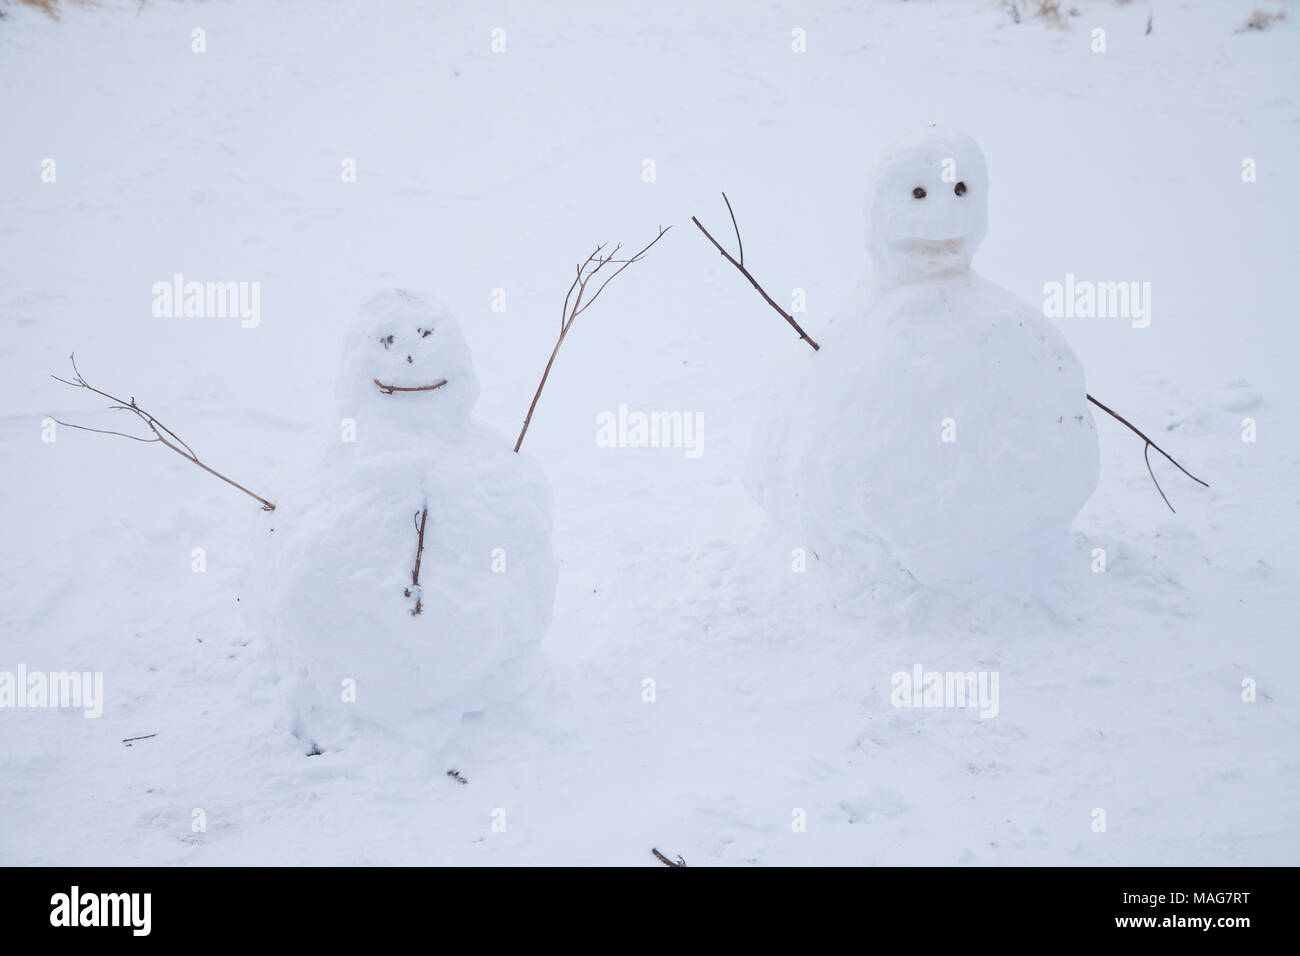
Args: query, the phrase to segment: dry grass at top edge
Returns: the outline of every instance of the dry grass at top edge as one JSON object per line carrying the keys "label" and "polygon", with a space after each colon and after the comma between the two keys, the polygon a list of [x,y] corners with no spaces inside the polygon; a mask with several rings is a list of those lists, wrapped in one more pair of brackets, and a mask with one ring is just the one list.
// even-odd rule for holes
{"label": "dry grass at top edge", "polygon": [[1242,28],[1238,29],[1235,33],[1242,33],[1250,30],[1263,31],[1269,28],[1275,23],[1287,19],[1284,11],[1271,12],[1256,8]]}
{"label": "dry grass at top edge", "polygon": [[[61,18],[61,0],[7,0],[11,6],[15,1],[18,5],[38,9],[56,21]],[[97,6],[96,0],[66,0],[77,6]],[[0,8],[0,17],[7,16],[7,12],[4,8]]]}

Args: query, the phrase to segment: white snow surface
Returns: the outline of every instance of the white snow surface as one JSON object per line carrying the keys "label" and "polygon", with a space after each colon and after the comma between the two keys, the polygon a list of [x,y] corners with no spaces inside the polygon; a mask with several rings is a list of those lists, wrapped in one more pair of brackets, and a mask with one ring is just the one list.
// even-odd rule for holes
{"label": "white snow surface", "polygon": [[[59,20],[14,4],[0,22],[0,375],[4,545],[0,565],[0,669],[102,672],[104,715],[86,720],[77,709],[0,708],[0,861],[9,864],[657,864],[651,846],[694,865],[869,864],[1295,864],[1300,848],[1297,614],[1298,382],[1292,288],[1300,208],[1297,12],[1265,31],[1238,32],[1258,1],[1188,4],[1082,1],[1064,30],[990,2],[543,4],[506,2],[106,3],[65,7]],[[847,585],[826,571],[798,528],[771,521],[744,490],[745,463],[769,402],[800,362],[880,369],[885,357],[836,355],[866,270],[862,214],[874,158],[899,134],[931,125],[969,131],[988,158],[988,230],[973,264],[1013,309],[1034,309],[1052,280],[1151,281],[1150,327],[1116,317],[1050,320],[1087,372],[1086,389],[1137,424],[1211,487],[1201,489],[1151,454],[1175,515],[1153,489],[1136,436],[1099,413],[1100,476],[1066,543],[1073,572],[1032,589],[924,588],[888,568]],[[305,578],[358,566],[396,583],[410,560],[343,537],[356,526],[410,546],[416,500],[474,474],[498,484],[455,492],[494,509],[484,524],[551,519],[557,572],[552,622],[539,643],[518,631],[520,675],[495,683],[436,746],[373,726],[312,757],[286,723],[277,631],[242,606],[264,588],[317,596],[340,584]],[[451,466],[449,442],[432,435],[373,490],[411,495],[372,528],[360,517],[368,502],[299,487],[316,456],[364,451],[374,413],[336,395],[339,342],[364,301],[394,288],[436,296],[461,323],[467,351],[430,352],[478,374],[474,452]],[[560,352],[523,445],[554,492],[553,506],[515,496],[543,481],[509,452],[555,339],[573,267],[604,239],[639,248],[661,223],[675,228],[579,318]],[[160,446],[42,424],[47,416],[103,430],[140,428],[97,396],[54,382],[73,351],[87,381],[153,412],[213,467],[278,505],[275,513]],[[152,286],[175,277],[261,283],[260,320],[155,317]],[[596,417],[619,406],[702,415],[703,453],[596,445]],[[999,710],[893,707],[894,674],[915,669],[999,674]],[[733,203],[752,272],[823,343],[816,357],[689,222],[693,214],[735,252],[722,189]],[[288,637],[353,648],[373,630],[363,601],[339,614],[295,619]],[[479,587],[540,594],[508,573],[488,579],[478,534],[449,511],[430,527],[472,545]],[[801,425],[808,436],[861,437],[875,412],[839,407]],[[273,526],[309,553],[253,586]],[[936,464],[875,479],[933,488]],[[383,629],[386,653],[406,653],[405,636]],[[357,418],[358,443],[339,441],[344,417]],[[497,613],[485,589],[465,613]],[[430,612],[402,623],[438,629]]]}

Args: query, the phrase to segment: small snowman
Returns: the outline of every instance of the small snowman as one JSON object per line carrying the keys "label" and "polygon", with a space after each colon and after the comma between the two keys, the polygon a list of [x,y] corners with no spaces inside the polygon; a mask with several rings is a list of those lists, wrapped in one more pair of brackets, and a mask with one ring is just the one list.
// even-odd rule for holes
{"label": "small snowman", "polygon": [[848,308],[827,326],[820,351],[802,356],[804,366],[779,388],[778,406],[761,419],[748,484],[773,517],[801,529],[808,546],[847,574],[879,574],[881,561],[893,559],[924,584],[947,586],[979,581],[1018,585],[1068,552],[1070,523],[1095,488],[1099,471],[1098,439],[1088,406],[1082,365],[1061,333],[1041,312],[971,271],[971,260],[986,231],[988,183],[985,160],[975,141],[960,132],[931,128],[891,149],[879,167],[866,203],[869,278]]}
{"label": "small snowman", "polygon": [[531,459],[512,453],[509,440],[470,417],[479,390],[467,346],[456,321],[440,303],[397,289],[368,298],[345,341],[337,394],[343,433],[316,456],[275,510],[257,586],[287,699],[290,729],[313,751],[340,748],[364,729],[380,729],[433,751],[448,740],[465,715],[489,709],[519,691],[519,672],[549,623],[557,578],[551,547],[551,491]]}

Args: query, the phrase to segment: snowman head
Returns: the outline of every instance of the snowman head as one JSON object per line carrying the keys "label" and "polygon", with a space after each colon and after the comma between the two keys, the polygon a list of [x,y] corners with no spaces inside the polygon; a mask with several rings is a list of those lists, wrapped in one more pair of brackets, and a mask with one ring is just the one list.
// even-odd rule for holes
{"label": "snowman head", "polygon": [[478,398],[478,383],[461,329],[446,307],[435,299],[396,288],[375,295],[365,300],[345,339],[339,385],[340,399],[346,414],[371,409],[392,423],[407,422],[418,427],[442,421],[464,419]]}
{"label": "snowman head", "polygon": [[866,204],[867,244],[878,286],[882,287],[966,271],[987,227],[987,172],[984,156],[972,137],[955,130],[930,127],[893,145],[879,165]]}

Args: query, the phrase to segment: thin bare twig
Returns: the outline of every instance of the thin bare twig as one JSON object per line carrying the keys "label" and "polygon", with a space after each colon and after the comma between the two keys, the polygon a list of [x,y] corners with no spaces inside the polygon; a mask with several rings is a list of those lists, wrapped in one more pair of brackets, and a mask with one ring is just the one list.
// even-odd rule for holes
{"label": "thin bare twig", "polygon": [[687,866],[684,859],[680,854],[675,862],[671,860],[655,848],[652,848],[653,855],[661,862],[668,867],[679,868]]}
{"label": "thin bare twig", "polygon": [[701,223],[697,217],[691,217],[694,223],[725,259],[733,265],[751,284],[771,307],[783,317],[799,335],[801,339],[805,341],[816,351],[821,347],[802,329],[793,316],[780,307],[763,288],[743,264],[743,245],[740,241],[740,234],[731,205],[724,191],[722,195],[730,213],[740,249],[740,259],[738,260],[725,250]]}
{"label": "thin bare twig", "polygon": [[418,587],[420,583],[419,578],[423,547],[424,537],[428,511],[426,506],[421,512],[413,516],[415,527],[417,531],[417,550],[412,575],[412,585]]}
{"label": "thin bare twig", "polygon": [[[52,419],[57,423],[65,427],[97,433],[124,437],[146,443],[157,442],[161,440],[157,437],[153,438],[146,438],[116,431],[96,429],[88,427],[65,422],[57,419]],[[113,406],[114,409],[120,406]]]}
{"label": "thin bare twig", "polygon": [[[530,405],[514,448],[515,453],[519,451],[539,400],[561,346],[577,317],[590,308],[608,284],[630,265],[641,260],[650,249],[670,230],[670,227],[660,227],[656,237],[633,256],[623,259],[617,258],[617,254],[622,247],[619,243],[606,255],[600,255],[609,243],[600,243],[583,263],[577,264],[575,277],[565,296],[559,336],[546,365],[541,380]],[[612,263],[620,266],[604,280],[587,302],[582,304],[588,285],[605,266]]]}
{"label": "thin bare twig", "polygon": [[739,254],[739,265],[743,266],[744,262],[743,244],[734,212],[730,203],[724,192],[722,194],[730,215],[738,244]]}
{"label": "thin bare twig", "polygon": [[136,436],[121,432],[96,429],[55,420],[58,424],[77,429],[129,438],[143,442],[159,442],[197,466],[260,502],[266,512],[275,510],[275,505],[200,461],[189,445],[152,415],[138,406],[133,396],[129,402],[92,386],[82,376],[76,364],[75,353],[69,357],[74,370],[74,379],[70,380],[51,375],[57,381],[75,388],[84,388],[113,402],[110,409],[127,411],[136,415],[154,434],[154,438]]}
{"label": "thin bare twig", "polygon": [[390,395],[396,392],[415,392],[433,390],[445,386],[447,382],[446,378],[432,385],[414,387],[392,386],[384,384],[377,379],[372,380],[379,388],[382,393]]}
{"label": "thin bare twig", "polygon": [[[412,593],[411,587],[419,589],[421,585],[419,579],[428,509],[426,504],[422,511],[413,514],[413,524],[417,533],[417,547],[412,574],[412,586],[404,589],[404,597],[410,597]],[[423,610],[421,595],[417,594],[415,604],[410,612],[411,616],[419,616]]]}
{"label": "thin bare twig", "polygon": [[1208,484],[1190,473],[1184,468],[1158,445],[1126,419],[1110,408],[1097,400],[1089,394],[1085,394],[1087,399],[1130,429],[1144,441],[1144,456],[1149,474],[1159,493],[1171,512],[1176,513],[1155,476],[1149,460],[1149,450],[1153,448],[1173,464],[1185,475],[1208,489]]}

